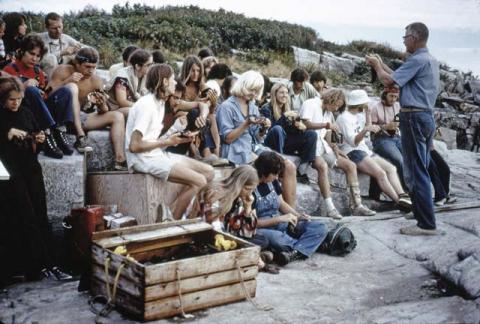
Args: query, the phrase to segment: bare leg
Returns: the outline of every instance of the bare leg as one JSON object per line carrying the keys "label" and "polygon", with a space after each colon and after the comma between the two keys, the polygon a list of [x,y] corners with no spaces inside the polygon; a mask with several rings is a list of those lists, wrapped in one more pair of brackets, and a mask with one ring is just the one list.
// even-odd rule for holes
{"label": "bare leg", "polygon": [[390,183],[386,173],[373,159],[369,157],[365,157],[361,162],[357,164],[358,170],[371,176],[375,178],[379,186],[384,193],[397,203],[399,198],[397,193]]}
{"label": "bare leg", "polygon": [[[177,198],[172,212],[174,219],[180,219],[190,203],[192,199],[200,189],[204,187],[207,183],[213,179],[213,168],[200,162],[190,159],[185,159],[173,166],[168,177],[168,181],[185,185],[186,189],[179,194]],[[203,171],[207,174],[204,175],[202,171]]]}
{"label": "bare leg", "polygon": [[296,208],[296,188],[297,184],[296,173],[296,168],[295,164],[287,159],[284,159],[285,167],[282,175],[282,179],[283,191],[282,196],[286,203],[290,205],[292,208]]}
{"label": "bare leg", "polygon": [[117,111],[123,114],[125,119],[126,120],[127,120],[129,112],[129,111],[131,107],[124,107],[120,108],[114,111]]}
{"label": "bare leg", "polygon": [[121,113],[116,111],[110,111],[102,114],[94,113],[90,114],[86,120],[85,127],[87,131],[92,130],[101,129],[110,126],[110,133],[112,142],[114,149],[115,157],[117,162],[121,162],[125,161],[124,147],[125,139],[125,119]]}
{"label": "bare leg", "polygon": [[81,110],[79,99],[78,97],[79,93],[77,84],[73,83],[69,83],[65,86],[71,91],[72,95],[72,99],[74,122],[74,126],[78,137],[83,136],[85,136],[85,133],[83,129],[82,129],[80,117],[80,108]]}
{"label": "bare leg", "polygon": [[337,159],[337,167],[341,169],[346,175],[347,184],[350,185],[357,184],[358,186],[358,181],[357,168],[355,163],[350,160],[345,158],[341,156],[340,155]]}
{"label": "bare leg", "polygon": [[325,199],[331,197],[330,184],[329,185],[328,172],[328,166],[324,159],[320,157],[316,157],[316,158],[312,165],[315,170],[316,168],[318,175],[318,185],[323,198]]}
{"label": "bare leg", "polygon": [[390,183],[395,190],[398,195],[405,193],[398,176],[397,170],[395,166],[384,159],[378,156],[374,156],[373,158],[375,161],[386,173]]}

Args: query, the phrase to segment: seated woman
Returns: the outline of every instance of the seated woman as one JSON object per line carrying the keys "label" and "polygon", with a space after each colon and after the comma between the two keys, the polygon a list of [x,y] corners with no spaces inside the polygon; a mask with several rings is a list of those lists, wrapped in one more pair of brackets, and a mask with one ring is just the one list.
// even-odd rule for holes
{"label": "seated woman", "polygon": [[[253,71],[247,71],[240,76],[232,89],[232,95],[219,106],[217,114],[217,122],[222,142],[221,151],[221,157],[224,158],[237,165],[252,163],[256,159],[258,154],[265,150],[270,150],[261,144],[266,133],[271,124],[269,119],[260,116],[259,108],[255,105],[255,99],[259,97],[262,93],[264,81],[260,73]],[[282,174],[282,182],[285,189],[283,194],[285,199],[291,206],[295,206],[296,200],[296,167],[290,160],[285,160],[285,168]]]}
{"label": "seated woman", "polygon": [[13,59],[16,53],[20,46],[21,41],[25,36],[27,32],[27,20],[25,15],[21,13],[15,12],[5,13],[2,18],[6,25],[5,30],[3,37],[6,55],[6,61],[7,63]]}
{"label": "seated woman", "polygon": [[[400,106],[398,102],[399,94],[399,89],[394,86],[384,88],[381,95],[381,100],[370,108],[370,113],[372,124],[379,126],[381,130],[374,135],[373,144],[373,151],[393,164],[397,168],[397,172],[403,186],[405,187],[403,175],[403,161],[401,137],[395,117],[400,111]],[[432,148],[431,153],[431,157],[428,170],[435,193],[434,203],[441,205],[447,201],[451,203],[455,201],[449,194],[450,169],[446,162],[436,150]],[[370,195],[377,199],[379,189],[371,185],[370,190]]]}
{"label": "seated woman", "polygon": [[184,156],[166,152],[165,149],[170,146],[191,142],[193,138],[192,134],[177,133],[165,138],[159,138],[163,128],[163,122],[165,111],[165,102],[169,96],[175,92],[175,82],[173,70],[168,64],[155,64],[149,70],[147,74],[146,88],[151,92],[147,95],[142,97],[131,108],[126,128],[126,140],[125,144],[128,167],[138,172],[149,173],[162,180],[186,185],[184,191],[178,196],[172,213],[175,219],[181,219],[190,202],[197,192],[213,179],[214,173],[212,167],[203,163]]}
{"label": "seated woman", "polygon": [[47,86],[47,82],[45,74],[38,64],[46,52],[43,40],[38,35],[28,35],[22,41],[16,56],[16,60],[5,67],[4,71],[21,79],[25,87],[25,104],[32,112],[40,126],[46,135],[46,144],[44,150],[46,155],[55,158],[62,158],[64,154],[69,155],[73,154],[73,148],[66,135],[66,126],[72,124],[74,120],[73,112],[72,95],[70,91],[65,87],[60,87],[52,92]]}
{"label": "seated woman", "polygon": [[[201,217],[206,221],[213,224],[218,230],[224,230],[230,233],[260,246],[262,250],[261,256],[264,263],[268,263],[274,256],[266,250],[271,248],[268,240],[263,236],[257,233],[257,219],[256,212],[253,208],[254,199],[252,194],[258,183],[258,178],[256,169],[248,165],[245,165],[235,168],[231,175],[221,180],[213,181],[201,190],[197,196],[191,215],[191,217]],[[265,264],[261,264],[260,268],[268,272],[279,272],[275,268],[269,265],[265,268]]]}
{"label": "seated woman", "polygon": [[145,77],[149,67],[153,64],[153,59],[151,53],[142,49],[137,49],[130,55],[129,60],[130,65],[117,71],[116,75],[112,78],[107,88],[109,95],[109,106],[110,110],[117,110],[126,116],[127,118],[129,109],[139,98],[147,93],[145,86]]}
{"label": "seated woman", "polygon": [[29,280],[40,279],[44,276],[52,276],[58,280],[72,279],[69,275],[65,274],[56,266],[52,234],[48,220],[44,182],[41,167],[37,159],[38,149],[45,141],[45,134],[38,125],[32,113],[21,104],[24,94],[22,83],[16,77],[0,77],[0,159],[10,175],[10,180],[0,182],[0,195],[6,203],[1,205],[0,222],[0,246],[6,247],[0,253],[3,261],[0,270],[0,281],[18,274],[26,276]]}
{"label": "seated woman", "polygon": [[290,103],[287,86],[277,82],[271,89],[271,101],[263,106],[259,111],[263,116],[269,119],[272,125],[264,141],[265,145],[282,154],[296,155],[301,157],[301,164],[302,168],[315,160],[315,151],[317,143],[317,135],[315,131],[310,130],[306,130],[307,128],[296,112],[290,109]]}
{"label": "seated woman", "polygon": [[[218,157],[220,146],[220,139],[218,133],[218,129],[215,114],[218,96],[215,91],[207,88],[204,82],[204,70],[203,65],[198,56],[190,55],[183,62],[180,78],[186,87],[183,98],[185,102],[180,103],[180,109],[185,109],[190,110],[188,115],[189,125],[193,126],[193,121],[200,116],[202,122],[200,135],[196,140],[196,145],[189,147],[198,160],[202,157],[208,157],[214,153]],[[206,112],[200,105],[199,109],[193,109],[191,105],[196,103],[201,103],[207,106]]]}
{"label": "seated woman", "polygon": [[328,170],[335,167],[341,169],[346,175],[350,202],[349,206],[353,215],[362,216],[372,216],[377,214],[362,204],[356,166],[338,147],[336,143],[332,143],[332,139],[336,138],[332,134],[337,135],[339,131],[338,127],[335,123],[334,114],[339,108],[345,106],[345,97],[343,91],[338,89],[331,89],[324,92],[322,99],[318,97],[306,100],[303,104],[300,111],[300,117],[304,120],[308,129],[315,130],[318,136],[315,157],[312,167],[316,169],[318,173],[318,185],[326,206],[327,212],[327,216],[336,219],[341,219],[342,216],[335,207],[331,195]]}
{"label": "seated woman", "polygon": [[[368,105],[369,99],[367,93],[363,90],[352,90],[347,97],[347,109],[337,119],[337,123],[344,138],[344,142],[340,146],[341,150],[347,155],[350,160],[356,163],[358,170],[374,178],[382,191],[402,208],[411,209],[411,200],[402,187],[395,166],[371,151],[366,144],[364,139],[368,132],[378,133],[381,129],[378,125],[371,125],[370,116]],[[365,115],[361,114],[365,109]]]}
{"label": "seated woman", "polygon": [[278,153],[271,152],[264,152],[255,160],[254,165],[257,171],[259,177],[260,183],[254,191],[255,201],[254,208],[256,209],[258,218],[258,232],[267,238],[275,249],[282,252],[278,254],[277,264],[283,265],[296,260],[302,260],[308,258],[315,252],[325,239],[328,232],[327,228],[323,223],[316,221],[312,221],[309,215],[298,212],[283,200],[281,196],[282,190],[281,186],[277,179],[284,166],[284,161]]}

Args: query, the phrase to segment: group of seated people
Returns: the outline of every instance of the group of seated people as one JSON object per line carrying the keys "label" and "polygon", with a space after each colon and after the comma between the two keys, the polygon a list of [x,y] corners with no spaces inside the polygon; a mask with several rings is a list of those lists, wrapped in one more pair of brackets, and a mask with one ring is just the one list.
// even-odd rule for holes
{"label": "group of seated people", "polygon": [[[398,108],[398,88],[385,88],[379,102],[372,105],[365,90],[354,90],[346,94],[341,89],[326,88],[326,78],[319,70],[310,75],[302,68],[293,69],[289,83],[275,83],[269,90],[265,85],[265,77],[257,71],[247,71],[236,77],[227,65],[219,62],[210,49],[185,57],[178,77],[159,51],[149,51],[133,46],[126,47],[122,55],[124,61],[110,68],[110,79],[105,85],[95,71],[100,57],[94,48],[76,42],[62,33],[62,17],[51,12],[45,19],[46,33],[18,36],[14,56],[4,67],[0,81],[0,158],[11,175],[10,181],[0,184],[10,212],[20,214],[15,224],[3,217],[0,221],[26,235],[44,243],[36,246],[42,253],[35,253],[38,262],[27,270],[32,277],[45,270],[59,279],[67,277],[56,267],[48,247],[50,239],[42,173],[36,156],[42,145],[46,155],[55,158],[73,154],[74,148],[81,152],[92,151],[86,133],[91,130],[109,128],[116,161],[113,169],[147,173],[166,181],[182,184],[183,188],[171,209],[174,219],[198,216],[275,253],[277,264],[284,265],[291,261],[308,258],[317,250],[327,235],[326,225],[296,210],[297,176],[305,176],[310,167],[317,171],[317,181],[328,216],[337,220],[343,217],[334,205],[328,176],[330,169],[337,168],[346,174],[351,214],[359,216],[372,216],[376,213],[362,203],[357,171],[371,176],[377,193],[382,192],[404,210],[410,210],[412,202],[404,189],[401,148],[399,141],[398,123],[395,118]],[[449,168],[439,154],[432,154],[431,172],[436,202],[440,204],[452,199],[449,194]],[[214,180],[214,169],[211,164],[220,157],[236,168],[229,177]],[[298,168],[286,155],[298,156],[301,164]],[[76,140],[72,147],[66,132],[76,134]],[[12,235],[0,236],[0,246],[8,240]],[[32,253],[27,243],[17,245]],[[373,152],[366,140],[372,136]],[[51,70],[46,74],[40,66],[46,66]],[[262,99],[266,102],[260,107],[256,104]],[[274,272],[279,269],[265,267]]]}

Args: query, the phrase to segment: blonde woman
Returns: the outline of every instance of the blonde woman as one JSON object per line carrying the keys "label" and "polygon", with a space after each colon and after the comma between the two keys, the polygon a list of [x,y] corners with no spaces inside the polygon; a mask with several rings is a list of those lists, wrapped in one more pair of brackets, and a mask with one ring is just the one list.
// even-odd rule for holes
{"label": "blonde woman", "polygon": [[[249,165],[244,165],[236,168],[231,175],[221,180],[217,180],[210,183],[200,191],[197,195],[191,217],[201,217],[206,221],[214,224],[219,222],[223,224],[223,229],[232,234],[242,238],[252,243],[260,246],[262,250],[270,249],[270,245],[268,239],[264,236],[257,233],[257,218],[256,211],[253,205],[254,201],[253,192],[258,185],[259,181],[256,169]],[[270,262],[274,256],[270,252],[264,251],[262,254],[262,260],[266,263]],[[260,268],[268,272],[278,273],[278,269],[276,269],[269,264],[265,269],[265,264],[260,263]]]}
{"label": "blonde woman", "polygon": [[[238,165],[249,164],[253,162],[261,152],[268,149],[261,144],[271,124],[270,120],[261,116],[258,108],[255,104],[255,99],[258,99],[262,93],[264,82],[262,75],[255,71],[247,71],[241,75],[231,90],[231,96],[220,105],[217,114],[217,122],[222,143],[221,150],[221,157],[227,159],[231,162]],[[281,173],[284,190],[284,198],[290,205],[295,206],[296,200],[296,166],[291,162],[285,159],[285,170]]]}
{"label": "blonde woman", "polygon": [[315,131],[311,130],[307,130],[306,126],[300,118],[298,112],[290,110],[290,103],[287,86],[278,82],[271,88],[271,101],[263,106],[260,111],[262,115],[270,120],[273,126],[269,131],[264,142],[270,148],[282,154],[287,154],[301,157],[301,165],[300,169],[304,169],[304,167],[315,160],[315,154],[317,142],[317,135]]}
{"label": "blonde woman", "polygon": [[[340,130],[344,137],[344,142],[340,147],[344,154],[346,154],[350,160],[356,164],[358,170],[374,178],[383,192],[401,207],[410,209],[412,204],[408,194],[405,193],[400,182],[395,166],[371,151],[366,144],[364,138],[369,132],[376,133],[380,131],[379,125],[372,125],[370,121],[370,114],[368,105],[369,99],[367,93],[363,90],[352,90],[347,97],[347,110],[342,113],[337,119],[337,123]],[[365,110],[365,117],[362,115]]]}

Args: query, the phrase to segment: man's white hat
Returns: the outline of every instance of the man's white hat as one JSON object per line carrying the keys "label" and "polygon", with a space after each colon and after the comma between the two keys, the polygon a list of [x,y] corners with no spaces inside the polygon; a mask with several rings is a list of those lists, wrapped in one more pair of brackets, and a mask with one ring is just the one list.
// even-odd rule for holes
{"label": "man's white hat", "polygon": [[347,105],[351,106],[363,104],[367,104],[370,101],[367,92],[363,90],[353,90],[348,94],[346,102]]}

